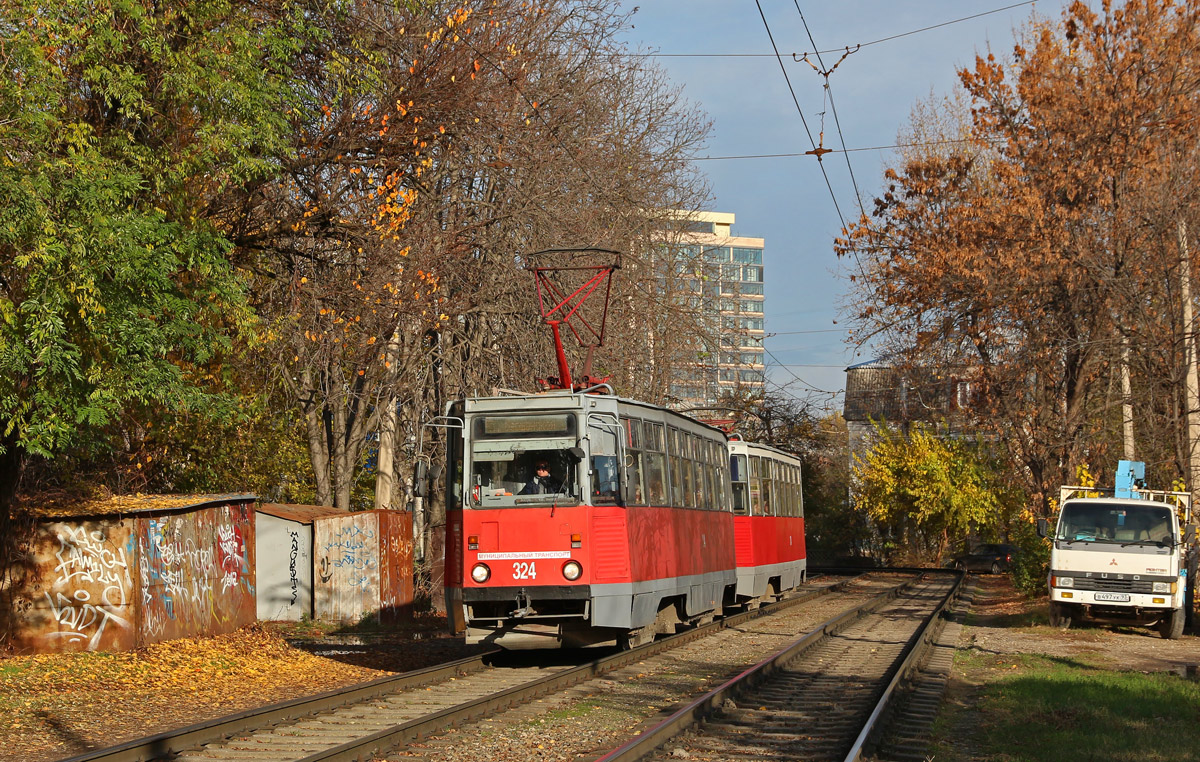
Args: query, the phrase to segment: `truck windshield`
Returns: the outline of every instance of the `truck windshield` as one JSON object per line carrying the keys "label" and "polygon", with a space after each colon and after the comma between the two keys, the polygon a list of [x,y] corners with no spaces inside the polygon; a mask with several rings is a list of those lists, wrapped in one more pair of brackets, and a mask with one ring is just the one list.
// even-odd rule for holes
{"label": "truck windshield", "polygon": [[1125,504],[1119,505],[1073,501],[1065,503],[1059,523],[1057,539],[1069,542],[1078,541],[1120,543],[1171,543],[1173,539],[1171,516],[1171,509],[1165,506],[1148,505],[1144,507]]}

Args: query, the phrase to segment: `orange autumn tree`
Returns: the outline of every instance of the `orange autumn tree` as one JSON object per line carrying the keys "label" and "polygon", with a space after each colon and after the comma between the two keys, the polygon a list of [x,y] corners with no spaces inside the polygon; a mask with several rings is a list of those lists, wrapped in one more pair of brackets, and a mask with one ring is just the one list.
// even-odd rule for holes
{"label": "orange autumn tree", "polygon": [[[277,384],[304,418],[319,503],[368,506],[405,504],[402,490],[422,421],[440,413],[445,400],[502,385],[527,386],[535,373],[546,374],[544,332],[530,294],[531,276],[522,267],[521,254],[558,245],[596,245],[628,250],[632,238],[651,234],[645,209],[701,205],[705,194],[686,161],[702,140],[708,125],[640,58],[629,64],[616,37],[626,18],[605,0],[533,3],[500,0],[468,0],[399,7],[354,6],[306,60],[307,104],[292,111],[297,149],[276,179],[225,202],[245,212],[233,223],[244,264],[258,275],[257,305],[272,329],[253,373]],[[613,350],[635,356],[642,335]],[[377,451],[376,469],[363,468]]]}
{"label": "orange autumn tree", "polygon": [[[1122,438],[1123,403],[1130,406],[1144,430],[1138,441],[1157,458],[1159,442],[1167,442],[1167,460],[1173,456],[1171,422],[1180,420],[1180,393],[1161,380],[1179,377],[1181,353],[1177,326],[1167,316],[1178,314],[1177,248],[1165,240],[1163,223],[1191,215],[1192,197],[1164,191],[1163,177],[1170,165],[1177,176],[1191,176],[1195,166],[1181,155],[1180,146],[1197,142],[1197,23],[1200,11],[1194,4],[1161,0],[1132,0],[1118,9],[1106,1],[1098,14],[1077,1],[1056,22],[1034,18],[1007,66],[990,54],[958,73],[971,106],[968,141],[950,149],[915,151],[886,173],[887,187],[870,217],[853,226],[836,244],[839,255],[858,257],[857,316],[862,336],[877,336],[906,364],[938,367],[976,379],[978,429],[1003,437],[1016,471],[1044,501],[1088,450],[1091,461],[1111,461]],[[1131,377],[1131,395],[1120,393],[1122,374]]]}
{"label": "orange autumn tree", "polygon": [[301,414],[307,436],[317,502],[345,508],[367,506],[354,502],[368,443],[386,431],[395,407],[394,390],[404,377],[429,372],[427,364],[410,362],[410,355],[421,347],[424,334],[446,320],[437,272],[439,256],[412,236],[409,226],[420,198],[419,181],[437,147],[449,140],[448,124],[465,119],[471,103],[462,89],[475,69],[464,39],[474,33],[471,8],[457,2],[444,9],[363,4],[345,8],[301,74],[308,87],[308,102],[291,110],[297,143],[295,152],[275,180],[236,199],[249,209],[238,221],[238,242],[247,266],[259,275],[258,308],[269,324],[262,372],[283,388]]}

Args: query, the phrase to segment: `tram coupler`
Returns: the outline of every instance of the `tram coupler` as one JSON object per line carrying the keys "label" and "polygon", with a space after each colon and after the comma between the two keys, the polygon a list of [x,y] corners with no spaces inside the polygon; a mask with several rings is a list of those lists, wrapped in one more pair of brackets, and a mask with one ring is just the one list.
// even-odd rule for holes
{"label": "tram coupler", "polygon": [[536,611],[532,606],[532,600],[522,589],[515,597],[517,608],[509,613],[508,617],[515,618],[523,618],[527,616],[536,615]]}

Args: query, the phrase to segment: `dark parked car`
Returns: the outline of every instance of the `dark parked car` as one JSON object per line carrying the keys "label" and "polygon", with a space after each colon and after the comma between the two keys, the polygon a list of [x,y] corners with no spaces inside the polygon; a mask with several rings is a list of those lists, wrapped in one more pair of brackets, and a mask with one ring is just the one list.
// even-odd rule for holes
{"label": "dark parked car", "polygon": [[989,572],[993,574],[1008,572],[1017,552],[1017,548],[1009,544],[983,544],[971,552],[960,555],[954,558],[953,564],[955,568],[970,571]]}

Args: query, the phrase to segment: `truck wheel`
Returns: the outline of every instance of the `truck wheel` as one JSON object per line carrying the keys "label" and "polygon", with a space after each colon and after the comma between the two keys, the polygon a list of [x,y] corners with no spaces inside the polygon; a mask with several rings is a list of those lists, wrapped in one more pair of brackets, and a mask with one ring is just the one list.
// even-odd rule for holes
{"label": "truck wheel", "polygon": [[1181,608],[1174,610],[1160,622],[1158,628],[1161,635],[1164,639],[1177,639],[1182,636],[1186,615],[1184,610]]}
{"label": "truck wheel", "polygon": [[1052,601],[1049,605],[1049,622],[1050,626],[1062,629],[1068,629],[1071,624],[1071,616],[1069,608],[1064,604]]}

